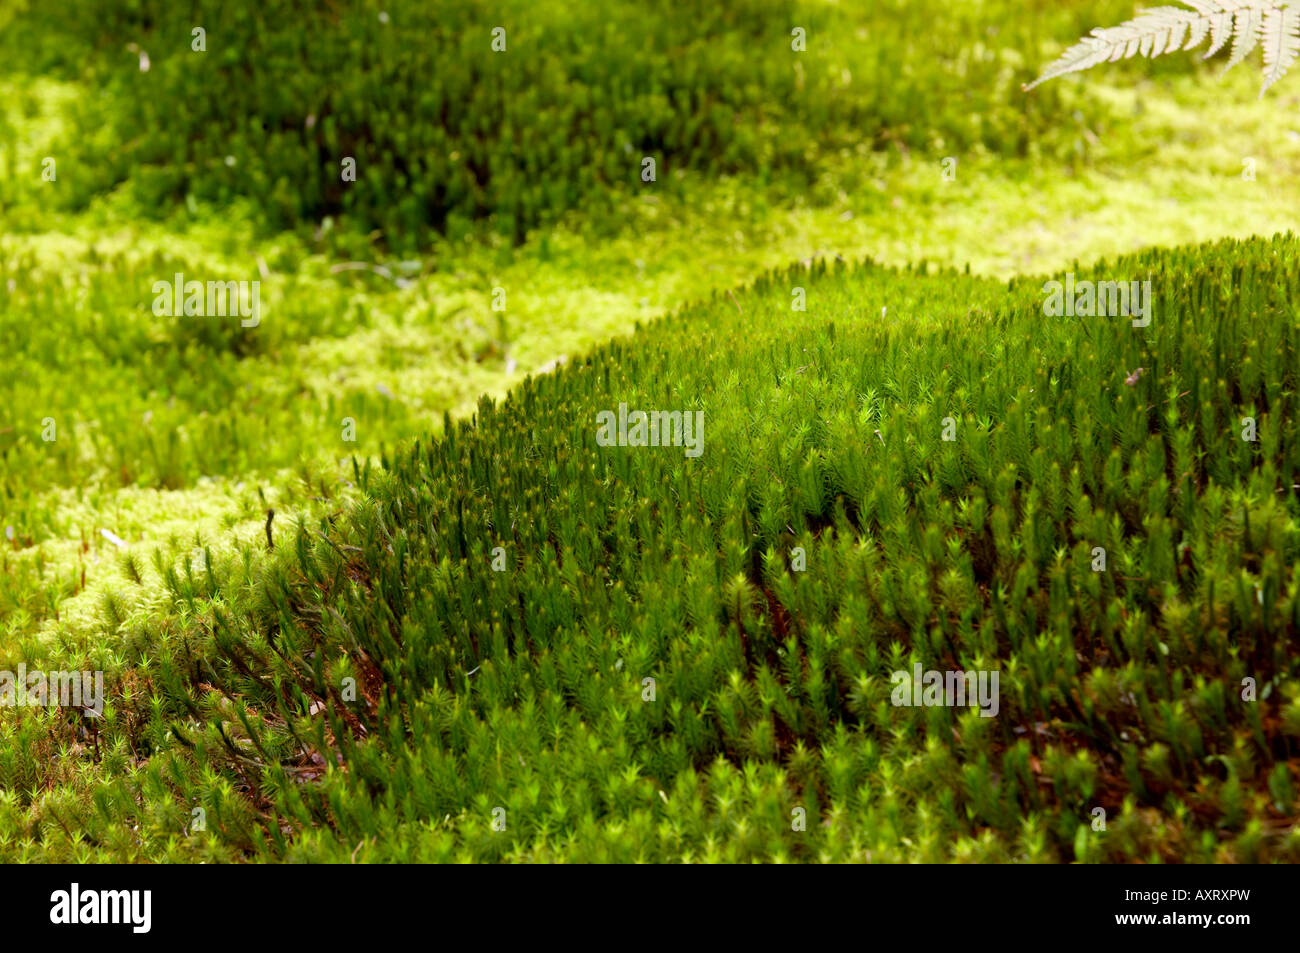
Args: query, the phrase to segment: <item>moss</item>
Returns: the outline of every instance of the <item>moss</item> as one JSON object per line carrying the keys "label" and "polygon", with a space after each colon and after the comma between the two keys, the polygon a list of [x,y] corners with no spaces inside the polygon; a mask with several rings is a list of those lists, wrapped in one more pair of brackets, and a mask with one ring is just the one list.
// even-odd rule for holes
{"label": "moss", "polygon": [[[7,664],[104,668],[112,686],[110,710],[93,730],[68,711],[25,711],[0,728],[0,826],[9,859],[722,860],[1295,860],[1286,814],[1295,797],[1295,526],[1293,417],[1294,240],[1219,245],[1115,262],[1136,248],[1286,231],[1300,190],[1287,87],[1260,105],[1244,72],[1213,89],[1187,66],[1126,64],[1086,88],[1066,79],[1044,100],[1007,99],[983,114],[959,96],[908,87],[878,110],[883,136],[843,141],[831,115],[797,127],[779,120],[756,136],[808,137],[816,160],[792,165],[669,163],[653,189],[615,190],[591,207],[547,206],[541,231],[465,221],[402,247],[367,232],[371,208],[269,230],[263,206],[228,194],[153,195],[150,169],[122,165],[125,187],[99,194],[67,146],[87,84],[68,46],[33,76],[0,79],[1,322],[15,373],[0,380],[0,542],[0,654]],[[1150,341],[1044,319],[1038,274],[1088,270],[1102,277],[1157,274],[1164,295]],[[178,270],[194,276],[260,278],[271,306],[255,337],[152,317],[150,287]],[[998,719],[890,705],[889,672],[941,660],[1003,670],[1003,713]],[[594,447],[589,416],[621,402],[707,411],[704,459]],[[1005,98],[1044,40],[1039,24],[949,56],[944,70],[990,55]],[[882,40],[853,23],[828,75],[856,110],[873,87],[849,60]],[[1062,43],[1088,29],[1091,4],[1053,8]],[[936,103],[931,127],[899,128],[920,100]],[[1258,448],[1230,439],[1246,414],[1261,421]],[[39,181],[43,156],[59,157],[59,182]],[[949,446],[936,423],[951,414],[961,438]],[[1111,553],[1107,574],[1090,569],[1095,544]],[[866,256],[906,271],[839,266]],[[1255,708],[1240,701],[1244,677],[1259,683]],[[808,312],[790,310],[794,284],[808,292]],[[111,127],[86,148],[111,147]]]}

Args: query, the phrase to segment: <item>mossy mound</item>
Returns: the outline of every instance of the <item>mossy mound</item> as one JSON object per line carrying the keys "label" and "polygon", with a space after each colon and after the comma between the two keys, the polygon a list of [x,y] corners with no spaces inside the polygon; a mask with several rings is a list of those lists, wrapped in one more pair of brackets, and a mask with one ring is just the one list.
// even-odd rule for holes
{"label": "mossy mound", "polygon": [[[129,686],[100,730],[101,766],[36,797],[50,768],[16,742],[54,735],[92,759],[67,716],[24,714],[4,745],[2,831],[28,831],[20,856],[452,860],[1298,860],[1295,747],[1300,736],[1300,588],[1293,569],[1300,547],[1300,448],[1295,435],[1300,244],[1288,236],[1141,254],[1079,272],[1074,281],[1151,281],[1153,319],[1045,315],[1043,279],[998,283],[961,274],[813,262],[680,312],[518,390],[356,478],[367,497],[353,509],[280,536],[268,569],[247,558],[164,575],[185,625],[145,620],[131,626],[111,678]],[[999,672],[998,712],[894,704],[891,674],[923,670]],[[598,418],[628,409],[704,413],[699,456],[680,446],[601,446]],[[77,668],[79,647],[61,646],[50,659]],[[189,829],[194,808],[204,809],[205,830]]]}

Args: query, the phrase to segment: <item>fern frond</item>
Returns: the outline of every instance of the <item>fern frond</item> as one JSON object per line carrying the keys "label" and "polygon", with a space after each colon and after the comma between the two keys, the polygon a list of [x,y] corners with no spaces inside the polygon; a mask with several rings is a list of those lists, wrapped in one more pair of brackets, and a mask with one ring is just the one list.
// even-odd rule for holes
{"label": "fern frond", "polygon": [[1150,58],[1178,50],[1194,50],[1209,36],[1210,45],[1203,57],[1208,59],[1232,41],[1231,53],[1224,72],[1243,61],[1259,44],[1263,46],[1265,77],[1261,95],[1292,65],[1300,51],[1300,0],[1181,0],[1189,9],[1167,6],[1142,11],[1132,20],[1111,28],[1097,28],[1069,49],[1024,90],[1029,90],[1049,79],[1089,69],[1102,62],[1112,62],[1138,55]]}
{"label": "fern frond", "polygon": [[1210,58],[1221,49],[1231,39],[1234,16],[1231,2],[1225,6],[1215,0],[1203,0],[1194,5],[1201,11],[1206,20],[1206,26],[1210,33],[1211,41],[1210,46],[1203,58]]}
{"label": "fern frond", "polygon": [[1224,72],[1243,61],[1258,43],[1259,31],[1263,21],[1263,8],[1244,7],[1236,11],[1234,23],[1233,45],[1230,58]]}
{"label": "fern frond", "polygon": [[1084,38],[1068,50],[1037,79],[1024,88],[1030,89],[1049,79],[1069,73],[1085,70],[1103,62],[1129,58],[1141,51],[1145,55],[1158,55],[1171,45],[1169,40],[1176,29],[1178,38],[1199,18],[1195,12],[1174,7],[1160,7],[1145,12],[1134,19],[1118,26],[1109,28],[1095,28],[1089,37]]}
{"label": "fern frond", "polygon": [[1263,55],[1266,74],[1260,93],[1261,98],[1270,86],[1283,76],[1300,52],[1300,9],[1288,6],[1266,10],[1263,29],[1265,40]]}

